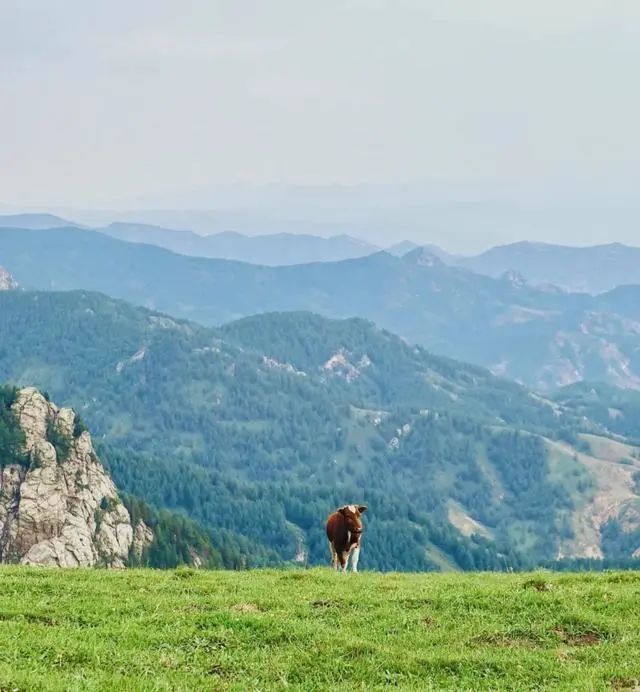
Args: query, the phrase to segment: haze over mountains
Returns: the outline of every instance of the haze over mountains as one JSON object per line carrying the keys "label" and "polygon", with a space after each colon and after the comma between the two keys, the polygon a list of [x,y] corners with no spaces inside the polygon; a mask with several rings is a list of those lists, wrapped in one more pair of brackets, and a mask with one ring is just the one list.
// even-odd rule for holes
{"label": "haze over mountains", "polygon": [[531,185],[505,184],[498,191],[492,186],[431,181],[427,183],[336,185],[215,185],[180,193],[173,189],[169,195],[124,199],[103,210],[62,209],[60,215],[94,227],[102,227],[114,221],[132,222],[179,229],[189,229],[204,235],[230,230],[249,235],[287,232],[317,235],[353,235],[383,248],[406,238],[414,242],[435,244],[454,254],[478,254],[492,246],[509,244],[524,240],[572,245],[606,244],[612,240],[635,245],[640,214],[630,178],[627,198],[605,200],[600,197],[604,185],[595,190],[592,183],[572,196],[568,189],[575,180],[562,182],[562,193],[549,188],[551,181],[545,180],[544,190]]}
{"label": "haze over mountains", "polygon": [[496,279],[448,265],[421,248],[401,258],[382,252],[346,261],[275,267],[179,255],[155,246],[123,242],[96,232],[71,228],[43,230],[6,229],[0,230],[0,257],[19,284],[27,288],[96,290],[142,305],[212,325],[262,312],[303,309],[332,317],[365,317],[415,343],[425,345],[432,351],[491,368],[494,372],[543,391],[585,379],[636,388],[640,388],[640,307],[638,287],[620,288],[598,296],[531,287],[519,276],[511,273]]}

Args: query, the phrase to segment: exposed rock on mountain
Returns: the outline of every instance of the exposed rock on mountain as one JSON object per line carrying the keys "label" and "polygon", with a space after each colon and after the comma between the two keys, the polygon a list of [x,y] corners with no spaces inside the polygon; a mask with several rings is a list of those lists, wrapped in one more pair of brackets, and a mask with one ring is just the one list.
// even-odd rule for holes
{"label": "exposed rock on mountain", "polygon": [[502,274],[501,279],[504,282],[515,288],[521,288],[526,286],[526,281],[522,274],[514,270],[507,270]]}
{"label": "exposed rock on mountain", "polygon": [[350,359],[351,355],[345,348],[340,348],[323,364],[322,369],[325,372],[335,376],[340,377],[350,383],[359,378],[363,370],[371,365],[371,361],[367,355],[363,354],[355,365]]}
{"label": "exposed rock on mountain", "polygon": [[124,567],[131,552],[139,556],[154,536],[143,524],[133,527],[127,510],[119,499],[116,488],[93,450],[91,439],[71,409],[59,409],[34,388],[26,388],[19,391],[10,409],[23,437],[23,453],[19,459],[0,459],[0,561],[66,567],[82,567],[100,565],[111,567]]}
{"label": "exposed rock on mountain", "polygon": [[12,290],[18,288],[18,284],[13,278],[10,273],[0,266],[0,290]]}

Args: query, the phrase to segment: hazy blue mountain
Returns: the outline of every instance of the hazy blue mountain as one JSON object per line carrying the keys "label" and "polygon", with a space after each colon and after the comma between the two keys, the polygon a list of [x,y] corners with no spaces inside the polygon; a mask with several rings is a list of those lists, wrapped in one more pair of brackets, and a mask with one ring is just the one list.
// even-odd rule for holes
{"label": "hazy blue mountain", "polygon": [[386,248],[386,252],[397,257],[402,257],[411,252],[422,248],[428,252],[429,252],[448,264],[456,264],[458,259],[456,255],[452,255],[436,245],[432,244],[419,244],[412,241],[404,240]]}
{"label": "hazy blue mountain", "polygon": [[512,244],[495,247],[479,255],[472,257],[451,259],[452,263],[469,268],[479,273],[497,277],[509,270],[517,271],[525,277],[529,283],[537,285],[552,284],[568,291],[596,294],[610,290],[620,285],[640,283],[640,247],[632,247],[617,243],[584,247],[573,247],[531,242],[520,242]]}
{"label": "hazy blue mountain", "polygon": [[191,255],[203,254],[197,250],[203,250],[202,243],[206,237],[188,230],[175,230],[147,224],[120,222],[115,222],[106,226],[93,229],[101,233],[126,242],[143,243],[163,247],[177,253]]}
{"label": "hazy blue mountain", "polygon": [[96,230],[121,240],[132,242],[153,244],[183,254],[195,256],[236,260],[257,264],[274,266],[309,263],[319,261],[335,261],[368,255],[379,250],[375,246],[348,235],[335,235],[328,238],[307,234],[284,233],[250,236],[234,232],[225,232],[204,236],[188,231],[178,231],[150,225],[119,222]]}
{"label": "hazy blue mountain", "polygon": [[404,240],[396,243],[384,249],[391,255],[398,257],[401,257],[411,251],[415,250],[421,246],[413,241]]}
{"label": "hazy blue mountain", "polygon": [[583,379],[602,380],[612,384],[640,388],[640,321],[633,311],[633,302],[622,289],[598,297],[530,287],[518,273],[508,272],[496,279],[447,265],[422,247],[399,259],[383,252],[343,262],[267,267],[231,261],[181,256],[154,246],[122,242],[98,233],[73,229],[34,231],[0,230],[0,260],[23,288],[90,289],[211,325],[262,312],[303,309],[334,317],[365,317],[415,343],[423,344],[437,353],[489,367],[496,373],[520,381],[538,390],[548,390]]}
{"label": "hazy blue mountain", "polygon": [[[302,223],[297,227],[293,219],[282,223],[283,232],[276,232],[278,225],[254,223],[252,235],[232,230],[203,235],[189,230],[175,230],[154,224],[120,221],[91,229],[124,241],[150,244],[165,248],[177,253],[200,257],[227,259],[269,266],[276,266],[337,261],[367,256],[380,250],[374,245],[341,231],[326,238],[315,234],[335,228],[329,219],[323,229],[322,223]],[[386,253],[399,257],[422,247],[449,265],[467,268],[481,274],[497,278],[510,271],[518,272],[532,285],[546,288],[555,286],[569,292],[603,293],[621,285],[640,283],[640,248],[617,243],[580,247],[564,246],[545,243],[524,241],[494,247],[478,255],[466,256],[450,253],[435,244],[420,244],[407,239],[386,247]],[[70,226],[89,228],[50,214],[20,214],[0,216],[0,227],[39,229]],[[215,212],[220,226],[225,224],[225,212]],[[295,232],[310,228],[311,232]],[[254,235],[267,229],[266,234]],[[235,224],[229,219],[230,228]]]}
{"label": "hazy blue mountain", "polygon": [[640,285],[621,285],[606,293],[602,294],[597,297],[597,302],[600,309],[613,311],[634,321],[640,320]]}
{"label": "hazy blue mountain", "polygon": [[16,228],[20,228],[36,230],[71,226],[76,224],[67,220],[51,214],[45,213],[26,213],[24,214],[0,215],[0,227]]}
{"label": "hazy blue mountain", "polygon": [[[17,291],[0,293],[1,327],[0,380],[40,386],[59,402],[73,406],[91,428],[101,456],[119,487],[158,507],[183,511],[204,526],[226,563],[240,552],[259,564],[272,561],[328,562],[323,522],[328,512],[344,501],[366,501],[370,506],[363,563],[369,568],[418,570],[444,567],[499,569],[539,563],[561,554],[580,556],[588,549],[616,559],[628,559],[626,551],[610,549],[584,509],[609,488],[599,476],[591,475],[589,449],[603,469],[616,463],[596,450],[609,440],[580,435],[576,414],[482,369],[432,355],[360,319],[336,321],[305,313],[266,314],[214,329],[179,320],[94,293]],[[623,494],[611,509],[612,518],[626,512],[634,496],[631,476]]]}

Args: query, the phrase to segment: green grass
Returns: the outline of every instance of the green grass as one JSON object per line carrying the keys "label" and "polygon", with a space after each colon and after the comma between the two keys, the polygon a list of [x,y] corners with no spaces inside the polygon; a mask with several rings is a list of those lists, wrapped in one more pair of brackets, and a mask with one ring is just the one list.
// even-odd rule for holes
{"label": "green grass", "polygon": [[231,572],[162,571],[66,571],[5,567],[0,570],[0,690],[127,690],[380,689],[539,689],[594,690],[631,689],[640,679],[640,574],[632,572],[585,575],[539,573],[512,575],[474,574],[335,574],[327,570]]}

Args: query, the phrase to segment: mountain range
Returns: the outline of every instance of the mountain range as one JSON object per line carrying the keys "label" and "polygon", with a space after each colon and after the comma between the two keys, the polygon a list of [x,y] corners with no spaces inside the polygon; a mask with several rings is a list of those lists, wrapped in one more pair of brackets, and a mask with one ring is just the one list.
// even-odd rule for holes
{"label": "mountain range", "polygon": [[308,234],[282,233],[250,236],[235,232],[224,232],[208,235],[201,235],[188,231],[177,231],[154,226],[119,222],[95,230],[110,236],[130,242],[138,242],[156,245],[185,255],[236,260],[252,263],[272,266],[302,264],[319,261],[328,262],[363,256],[379,250],[375,246],[344,234],[325,238]]}
{"label": "mountain range", "polygon": [[597,294],[611,290],[620,285],[640,283],[640,248],[619,243],[582,247],[574,247],[532,242],[519,242],[513,244],[495,247],[473,257],[448,257],[449,262],[489,276],[500,277],[505,271],[517,271],[532,284],[540,286],[554,285],[568,291]]}
{"label": "mountain range", "polygon": [[483,276],[464,268],[449,266],[421,247],[400,258],[381,252],[352,260],[277,267],[267,267],[232,261],[182,256],[155,246],[123,242],[92,231],[68,228],[47,230],[0,229],[0,260],[22,287],[40,289],[89,289],[208,325],[217,325],[252,314],[275,311],[305,310],[331,317],[364,317],[414,343],[421,344],[438,353],[483,366],[537,390],[546,391],[582,380],[597,380],[624,387],[640,388],[640,287],[621,287],[597,296],[531,286],[519,275],[510,271],[499,278]]}
{"label": "mountain range", "polygon": [[93,431],[95,445],[119,488],[157,507],[183,512],[202,526],[219,552],[231,541],[253,556],[253,563],[326,563],[323,517],[346,498],[370,504],[363,561],[369,568],[412,570],[447,568],[504,569],[572,557],[630,558],[640,522],[634,476],[640,471],[636,447],[607,437],[604,425],[584,419],[580,411],[533,394],[482,369],[432,355],[361,319],[332,320],[306,313],[264,314],[216,328],[207,328],[86,291],[35,292],[21,290],[0,292],[1,321],[0,380],[37,385],[77,411]]}
{"label": "mountain range", "polygon": [[595,295],[610,291],[622,285],[640,284],[640,248],[619,243],[578,247],[526,241],[493,247],[479,254],[470,256],[449,253],[432,244],[423,245],[410,241],[402,241],[386,249],[390,254],[401,256],[422,247],[448,265],[469,269],[476,273],[496,278],[510,272],[520,274],[530,285],[542,288],[557,287],[567,292],[584,293]]}
{"label": "mountain range", "polygon": [[[466,268],[477,273],[497,278],[508,272],[518,272],[532,285],[540,287],[555,286],[569,292],[586,292],[594,295],[609,291],[619,286],[640,283],[640,248],[618,243],[578,247],[524,241],[493,247],[477,255],[452,254],[432,243],[421,244],[405,239],[383,248],[344,233],[325,237],[310,233],[282,232],[259,235],[247,235],[233,231],[204,235],[185,230],[174,230],[155,225],[120,221],[91,229],[124,241],[156,245],[185,255],[236,260],[261,265],[274,266],[337,261],[367,256],[383,249],[390,254],[400,257],[419,248],[425,249],[448,265]],[[50,214],[0,215],[0,227],[39,229],[67,227],[73,226],[87,228]]]}
{"label": "mountain range", "polygon": [[[318,235],[286,232],[251,236],[231,231],[205,235],[186,230],[175,230],[154,225],[126,222],[115,222],[107,225],[90,229],[123,241],[153,245],[165,248],[184,255],[235,260],[270,266],[301,264],[320,261],[327,262],[359,257],[379,251],[379,247],[345,234],[322,237]],[[74,227],[87,228],[50,214],[0,215],[0,228],[18,228],[38,230]]]}

